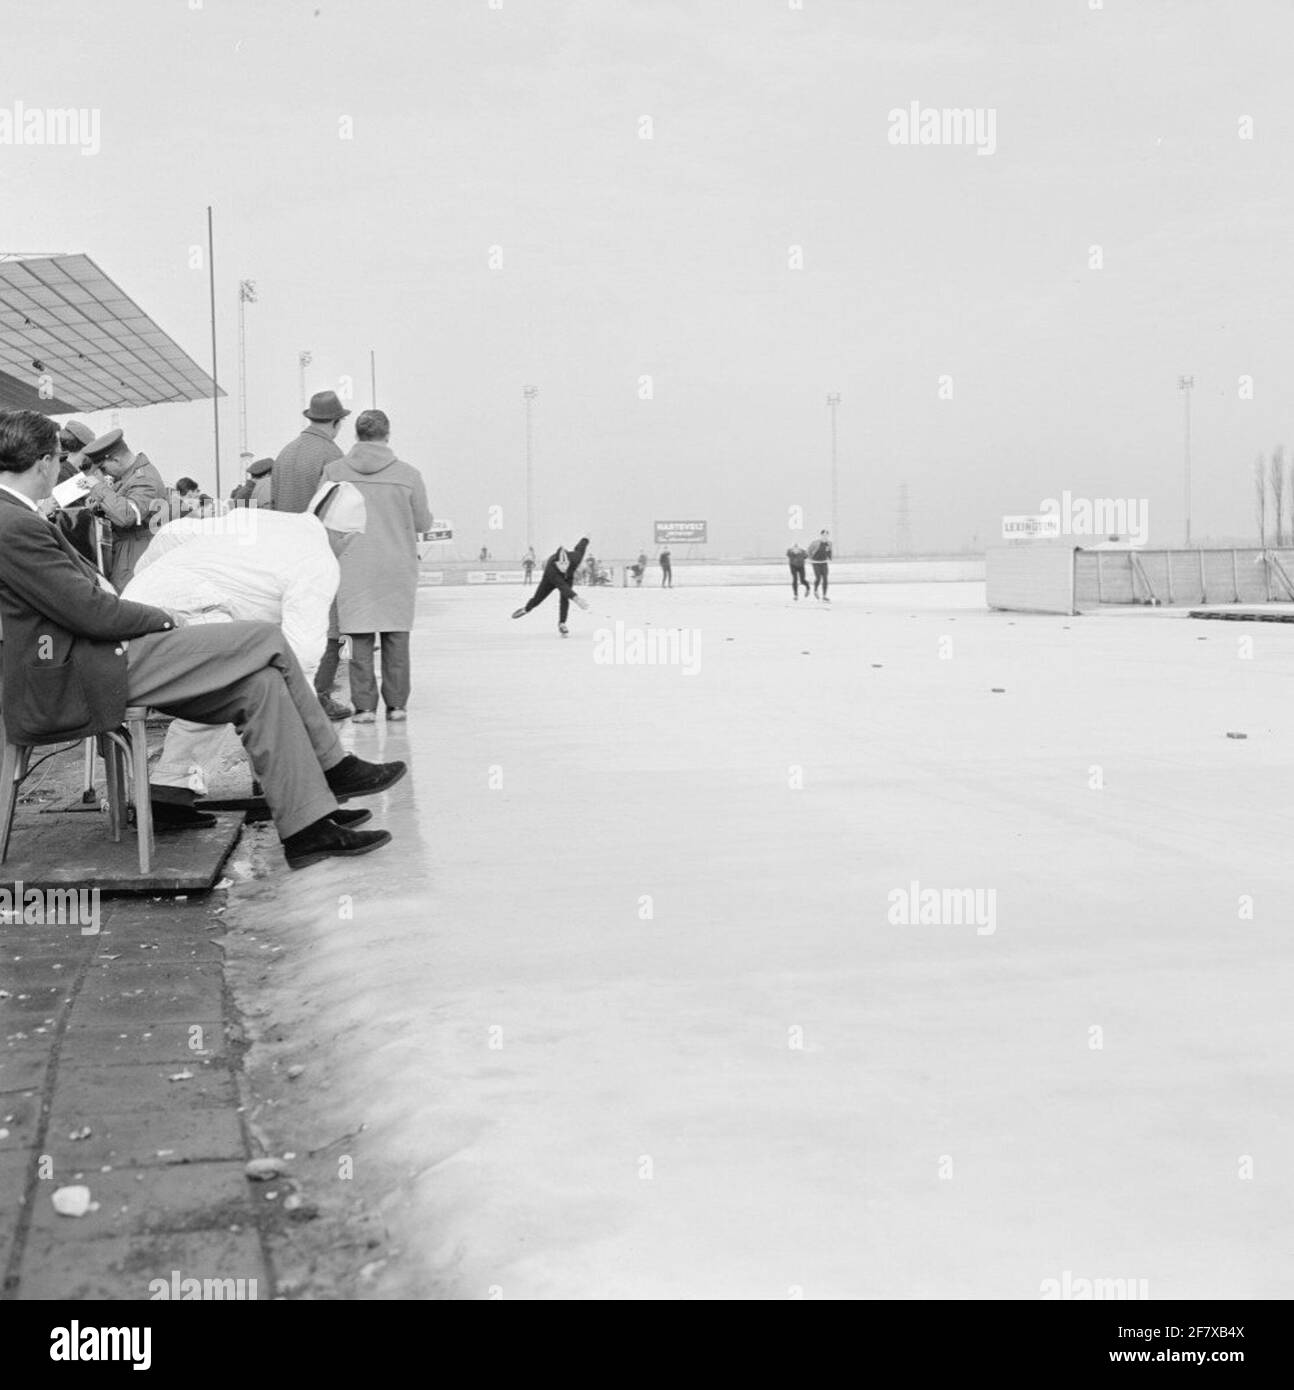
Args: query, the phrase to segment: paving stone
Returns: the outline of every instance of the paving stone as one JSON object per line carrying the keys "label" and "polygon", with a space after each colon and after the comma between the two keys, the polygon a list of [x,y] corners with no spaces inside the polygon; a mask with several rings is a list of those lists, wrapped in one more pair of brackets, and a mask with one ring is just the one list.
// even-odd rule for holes
{"label": "paving stone", "polygon": [[9,1043],[0,1041],[0,1115],[4,1114],[7,1108],[3,1098],[6,1094],[42,1087],[50,1055],[48,1047],[41,1045],[43,1039],[38,1039]]}
{"label": "paving stone", "polygon": [[[142,1029],[135,1026],[125,1030],[119,1025],[82,1023],[75,1010],[64,1035],[60,1056],[64,1064],[77,1065],[101,1062],[109,1064],[171,1062],[178,1064],[170,1070],[179,1070],[182,1063],[200,1063],[203,1059],[218,1060],[226,1057],[228,1049],[224,1020],[218,1015],[179,1022],[161,1023]],[[0,1051],[0,1089],[3,1085],[3,1055]]]}
{"label": "paving stone", "polygon": [[30,1151],[21,1148],[0,1150],[0,1275],[7,1265],[17,1218],[21,1211],[30,1161]]}
{"label": "paving stone", "polygon": [[[268,1185],[248,1181],[242,1159],[211,1163],[165,1164],[148,1167],[115,1168],[108,1173],[85,1167],[56,1168],[52,1180],[38,1184],[39,1198],[32,1213],[31,1233],[61,1242],[208,1230],[226,1233],[232,1225],[250,1229],[254,1225],[256,1204],[265,1202]],[[64,1218],[55,1211],[51,1198],[56,1187],[75,1182],[87,1186],[99,1209],[79,1218]]]}
{"label": "paving stone", "polygon": [[3,986],[11,996],[0,1000],[0,1037],[11,1037],[15,1032],[28,1031],[34,1026],[44,1025],[47,1019],[56,1019],[67,1003],[74,980],[69,979],[66,983],[52,984],[32,984],[22,987]]}
{"label": "paving stone", "polygon": [[256,1280],[256,1296],[261,1300],[271,1298],[271,1290],[264,1270],[259,1239],[254,1231],[183,1233],[68,1241],[44,1233],[29,1239],[24,1255],[17,1294],[19,1299],[148,1300],[159,1292],[149,1284],[162,1279],[169,1293],[174,1278],[244,1280],[244,1291],[251,1295],[250,1280]]}
{"label": "paving stone", "polygon": [[[244,1144],[232,1077],[226,1067],[198,1062],[176,1068],[173,1063],[60,1068],[53,1101],[46,1145],[58,1168],[74,1163],[89,1169],[103,1164],[147,1166],[174,1160],[207,1160],[242,1157]],[[90,1139],[73,1143],[65,1137],[87,1125],[93,1130]],[[186,1069],[195,1073],[191,1080],[169,1082],[168,1075]]]}
{"label": "paving stone", "polygon": [[85,1023],[114,1023],[145,1025],[166,1022],[181,1022],[220,1015],[223,1005],[222,974],[219,964],[195,965],[161,961],[141,983],[130,982],[130,972],[124,972],[121,984],[110,971],[98,972],[85,983],[77,1000],[76,1016]]}
{"label": "paving stone", "polygon": [[33,1088],[26,1091],[0,1095],[0,1130],[8,1130],[8,1136],[0,1139],[0,1151],[9,1151],[20,1148],[28,1148],[35,1145],[41,1111],[41,1094],[39,1089]]}

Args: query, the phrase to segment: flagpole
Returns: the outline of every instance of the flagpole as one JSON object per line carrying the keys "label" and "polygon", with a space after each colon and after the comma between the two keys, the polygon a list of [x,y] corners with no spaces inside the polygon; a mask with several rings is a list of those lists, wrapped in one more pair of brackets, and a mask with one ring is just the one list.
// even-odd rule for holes
{"label": "flagpole", "polygon": [[212,206],[207,206],[208,238],[208,257],[212,357],[214,452],[215,456],[215,497],[222,497],[220,474],[220,434],[218,401],[219,397],[216,330],[216,307],[214,265],[213,219]]}

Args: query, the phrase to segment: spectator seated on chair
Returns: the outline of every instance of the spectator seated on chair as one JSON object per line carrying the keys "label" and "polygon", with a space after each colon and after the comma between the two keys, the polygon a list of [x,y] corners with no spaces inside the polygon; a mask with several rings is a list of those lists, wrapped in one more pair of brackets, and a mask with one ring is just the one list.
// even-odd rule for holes
{"label": "spectator seated on chair", "polygon": [[182,617],[157,607],[123,600],[40,513],[37,503],[49,495],[59,468],[58,428],[51,420],[31,410],[0,411],[0,619],[3,623],[3,714],[7,739],[17,745],[77,739],[120,728],[128,705],[139,705],[205,724],[234,723],[264,791],[290,867],[301,868],[330,856],[365,854],[391,841],[389,832],[353,830],[332,821],[340,800],[375,794],[399,781],[407,769],[403,761],[376,765],[346,754],[280,629],[267,622],[184,625]]}
{"label": "spectator seated on chair", "polygon": [[[200,617],[271,622],[280,627],[307,679],[312,681],[327,644],[330,611],[340,578],[339,558],[366,525],[366,503],[353,483],[324,483],[304,513],[231,509],[220,517],[179,519],[162,527],[141,559],[122,598]],[[197,796],[206,794],[209,771],[218,759],[225,729],[178,719],[169,726],[160,760],[151,775],[153,803],[191,807]],[[352,825],[369,816],[365,811],[337,812],[343,823]],[[159,821],[174,817],[172,811],[161,811]]]}

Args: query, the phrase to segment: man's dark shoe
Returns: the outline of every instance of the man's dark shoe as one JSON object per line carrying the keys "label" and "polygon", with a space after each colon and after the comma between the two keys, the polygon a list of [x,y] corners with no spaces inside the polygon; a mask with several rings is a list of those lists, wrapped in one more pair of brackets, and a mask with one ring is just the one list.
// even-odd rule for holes
{"label": "man's dark shoe", "polygon": [[338,801],[343,802],[353,797],[373,795],[385,790],[399,781],[407,772],[407,765],[402,761],[386,763],[373,763],[362,760],[350,753],[340,763],[325,772],[327,784]]}
{"label": "man's dark shoe", "polygon": [[191,805],[180,803],[152,800],[151,805],[153,828],[157,832],[179,831],[213,827],[218,823],[215,815],[196,810]]}
{"label": "man's dark shoe", "polygon": [[319,697],[322,708],[329,719],[336,722],[342,721],[352,716],[355,711],[349,706],[338,702],[329,695],[320,695]]}
{"label": "man's dark shoe", "polygon": [[387,831],[358,831],[339,826],[326,817],[281,842],[289,868],[297,870],[334,856],[350,857],[367,854],[390,842],[393,836]]}
{"label": "man's dark shoe", "polygon": [[372,819],[372,812],[366,808],[340,808],[329,815],[328,819],[337,825],[349,829],[354,829]]}

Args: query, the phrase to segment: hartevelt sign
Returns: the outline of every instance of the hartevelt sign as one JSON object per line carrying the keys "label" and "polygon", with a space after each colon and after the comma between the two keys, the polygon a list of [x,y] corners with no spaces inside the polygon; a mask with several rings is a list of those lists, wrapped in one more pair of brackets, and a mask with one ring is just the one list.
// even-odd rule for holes
{"label": "hartevelt sign", "polygon": [[685,521],[663,521],[657,520],[655,524],[655,545],[674,544],[707,543],[707,522],[703,520]]}

